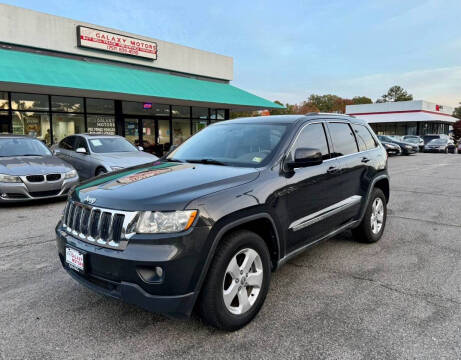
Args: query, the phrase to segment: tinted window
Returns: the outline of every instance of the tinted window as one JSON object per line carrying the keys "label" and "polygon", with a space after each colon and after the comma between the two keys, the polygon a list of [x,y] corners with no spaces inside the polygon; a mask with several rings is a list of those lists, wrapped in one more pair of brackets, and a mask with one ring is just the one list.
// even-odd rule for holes
{"label": "tinted window", "polygon": [[298,148],[313,148],[318,149],[321,151],[323,159],[326,159],[330,158],[329,150],[324,129],[323,125],[319,123],[314,124],[310,124],[304,127],[299,134],[295,142],[290,155],[293,161],[294,151]]}
{"label": "tinted window", "polygon": [[66,150],[74,150],[74,148],[75,136],[70,136],[65,138],[59,143],[59,147]]}
{"label": "tinted window", "polygon": [[85,148],[85,149],[88,153],[88,146],[86,140],[82,137],[78,136],[77,138],[76,136],[75,149],[81,148]]}
{"label": "tinted window", "polygon": [[348,124],[344,123],[330,123],[328,124],[333,143],[334,150],[333,157],[343,156],[357,152],[357,146],[355,138],[351,128]]}
{"label": "tinted window", "polygon": [[359,148],[360,151],[363,151],[375,148],[377,145],[374,139],[369,131],[365,126],[353,124],[352,127],[355,133],[355,134]]}

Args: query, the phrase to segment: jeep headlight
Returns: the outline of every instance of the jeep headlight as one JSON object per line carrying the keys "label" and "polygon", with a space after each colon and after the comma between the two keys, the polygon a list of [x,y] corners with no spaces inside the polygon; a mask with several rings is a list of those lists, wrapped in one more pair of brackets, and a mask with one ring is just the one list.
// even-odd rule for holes
{"label": "jeep headlight", "polygon": [[186,210],[184,211],[173,211],[169,212],[149,211],[142,212],[137,223],[136,230],[137,233],[172,233],[185,231],[191,227],[197,215],[197,210]]}
{"label": "jeep headlight", "polygon": [[73,178],[77,176],[77,171],[75,170],[71,170],[67,172],[64,175],[64,179],[68,179]]}
{"label": "jeep headlight", "polygon": [[22,182],[19,176],[15,176],[4,174],[0,174],[0,182],[7,183],[18,183]]}

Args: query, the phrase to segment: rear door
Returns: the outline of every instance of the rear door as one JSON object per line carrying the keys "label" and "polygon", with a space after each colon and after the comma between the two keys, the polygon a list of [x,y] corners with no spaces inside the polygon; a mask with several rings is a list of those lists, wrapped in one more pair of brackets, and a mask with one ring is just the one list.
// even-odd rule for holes
{"label": "rear door", "polygon": [[75,150],[79,148],[83,148],[86,150],[86,154],[80,153],[73,151],[72,154],[72,161],[81,178],[89,178],[93,176],[93,175],[89,153],[89,149],[88,144],[85,138],[81,136],[76,136],[75,146]]}
{"label": "rear door", "polygon": [[74,150],[74,146],[76,137],[72,135],[65,138],[60,141],[58,145],[54,150],[54,154],[61,159],[70,163],[73,165],[71,155]]}
{"label": "rear door", "polygon": [[358,217],[361,203],[364,199],[365,194],[368,187],[364,187],[362,180],[366,175],[368,164],[371,160],[371,157],[367,156],[366,152],[360,152],[355,133],[351,126],[348,122],[329,121],[328,126],[333,148],[332,157],[338,160],[339,163],[341,184],[340,187],[341,197],[340,202],[342,210],[336,216],[337,225],[340,226]]}

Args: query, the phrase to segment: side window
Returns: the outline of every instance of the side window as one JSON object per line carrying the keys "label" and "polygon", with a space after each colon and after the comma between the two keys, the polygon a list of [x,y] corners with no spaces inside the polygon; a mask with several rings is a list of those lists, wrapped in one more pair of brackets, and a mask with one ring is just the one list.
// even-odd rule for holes
{"label": "side window", "polygon": [[86,141],[83,137],[79,136],[76,139],[75,145],[75,149],[81,148],[85,148],[88,153],[88,146]]}
{"label": "side window", "polygon": [[62,149],[67,150],[74,150],[74,145],[73,147],[75,140],[75,136],[69,136],[65,138],[59,143],[59,147]]}
{"label": "side window", "polygon": [[355,137],[349,124],[345,123],[336,123],[332,122],[328,124],[334,148],[334,152],[332,157],[336,157],[356,153],[358,149]]}
{"label": "side window", "polygon": [[329,159],[330,155],[327,141],[324,128],[321,123],[313,123],[305,126],[301,131],[294,144],[292,148],[292,152],[289,156],[294,157],[294,151],[298,148],[315,148],[320,150],[322,154],[323,159]]}
{"label": "side window", "polygon": [[377,147],[377,145],[374,139],[369,131],[366,127],[362,125],[352,124],[352,127],[354,131],[359,147],[359,151],[363,151],[372,149]]}

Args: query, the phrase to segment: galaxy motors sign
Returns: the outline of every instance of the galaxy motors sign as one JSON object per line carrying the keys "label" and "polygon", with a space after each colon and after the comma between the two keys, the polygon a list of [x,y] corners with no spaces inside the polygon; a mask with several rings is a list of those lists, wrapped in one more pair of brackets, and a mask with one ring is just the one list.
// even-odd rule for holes
{"label": "galaxy motors sign", "polygon": [[77,45],[80,47],[89,48],[114,53],[136,57],[151,60],[157,60],[157,43],[134,38],[101,30],[90,28],[83,26],[77,26]]}

